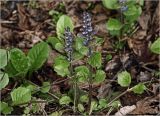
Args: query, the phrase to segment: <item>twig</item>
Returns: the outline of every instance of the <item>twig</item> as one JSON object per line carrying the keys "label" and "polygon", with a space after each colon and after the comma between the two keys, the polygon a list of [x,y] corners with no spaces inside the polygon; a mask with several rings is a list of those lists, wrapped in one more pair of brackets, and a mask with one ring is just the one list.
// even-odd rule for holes
{"label": "twig", "polygon": [[128,88],[127,90],[123,92],[112,100],[107,104],[110,105],[116,100],[128,92],[129,92],[133,89],[131,87],[130,89]]}

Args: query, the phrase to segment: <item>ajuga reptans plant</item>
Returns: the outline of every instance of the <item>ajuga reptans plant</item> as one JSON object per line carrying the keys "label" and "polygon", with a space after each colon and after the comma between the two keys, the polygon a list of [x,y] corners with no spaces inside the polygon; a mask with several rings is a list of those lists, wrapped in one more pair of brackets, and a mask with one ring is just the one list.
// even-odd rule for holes
{"label": "ajuga reptans plant", "polygon": [[[60,29],[57,29],[60,35],[63,33],[63,39],[59,38],[64,42],[57,44],[63,44],[64,48],[62,52],[66,54],[60,54],[62,55],[56,57],[54,61],[54,69],[57,73],[60,76],[69,78],[69,81],[72,87],[67,95],[66,94],[62,95],[59,101],[60,105],[68,105],[72,102],[74,105],[74,112],[77,113],[77,111],[84,112],[85,110],[84,105],[85,107],[87,102],[88,109],[85,111],[88,111],[88,114],[91,114],[93,110],[92,105],[91,105],[93,101],[96,102],[92,97],[92,84],[95,83],[100,83],[104,81],[105,77],[105,72],[99,68],[101,68],[101,53],[97,51],[94,50],[96,45],[97,46],[101,44],[99,43],[98,45],[100,38],[95,38],[94,32],[91,21],[91,16],[88,12],[84,12],[82,16],[83,16],[82,21],[83,22],[81,30],[81,37],[75,36],[73,32],[72,24],[67,23],[69,22],[73,22],[69,18],[68,16],[61,16],[57,24]],[[82,89],[80,89],[78,85],[82,83],[88,83],[89,87],[89,92],[85,91]],[[63,24],[64,29],[62,29],[60,25],[62,24],[61,21],[67,21],[66,23],[62,23],[67,25],[65,27]],[[79,60],[85,62],[81,65],[76,61],[80,61]],[[52,41],[55,41],[55,38],[52,38]],[[52,43],[51,40],[50,38],[50,42]]]}

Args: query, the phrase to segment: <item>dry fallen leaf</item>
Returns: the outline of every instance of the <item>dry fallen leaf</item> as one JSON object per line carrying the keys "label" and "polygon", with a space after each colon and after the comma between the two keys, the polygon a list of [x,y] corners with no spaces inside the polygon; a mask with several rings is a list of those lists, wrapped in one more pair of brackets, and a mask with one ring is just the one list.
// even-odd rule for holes
{"label": "dry fallen leaf", "polygon": [[125,106],[121,108],[120,109],[119,111],[115,113],[115,116],[124,116],[128,114],[134,110],[135,108],[136,110],[136,106],[134,105],[130,106]]}
{"label": "dry fallen leaf", "polygon": [[160,94],[155,97],[147,97],[144,99],[137,102],[136,106],[137,106],[135,110],[132,112],[130,113],[135,115],[138,114],[153,114],[151,115],[156,114],[160,113],[159,112],[159,104],[160,100],[159,102],[160,96]]}

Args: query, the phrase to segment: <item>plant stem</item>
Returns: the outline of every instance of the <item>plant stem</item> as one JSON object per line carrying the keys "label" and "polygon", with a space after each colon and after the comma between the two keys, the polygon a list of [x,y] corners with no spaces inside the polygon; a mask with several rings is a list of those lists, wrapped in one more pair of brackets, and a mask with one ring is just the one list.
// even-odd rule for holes
{"label": "plant stem", "polygon": [[[123,25],[124,23],[124,21],[123,14],[124,13],[120,12],[120,21]],[[122,41],[123,37],[123,26],[120,30],[120,36],[119,43],[121,39]]]}
{"label": "plant stem", "polygon": [[[28,80],[29,83],[37,87],[39,88],[37,89],[36,87],[36,91],[40,91],[40,89],[41,87],[34,83]],[[46,93],[51,96],[55,99],[59,100],[59,97],[49,92]],[[35,92],[35,91],[34,90],[34,92]]]}
{"label": "plant stem", "polygon": [[[89,90],[88,97],[89,95],[88,107],[88,111],[90,111],[92,98],[92,77],[93,69],[91,65],[87,64],[90,72],[89,75],[88,83],[89,85]],[[91,47],[87,47],[89,48],[88,59],[91,55]]]}
{"label": "plant stem", "polygon": [[78,112],[77,111],[77,105],[78,107],[77,100],[77,82],[76,75],[74,78],[73,73],[73,66],[71,61],[70,63],[70,76],[73,82],[74,96],[74,113]]}
{"label": "plant stem", "polygon": [[89,110],[90,110],[92,98],[92,68],[89,64],[89,68],[90,72],[88,84],[89,84],[89,102],[88,100]]}
{"label": "plant stem", "polygon": [[77,93],[78,89],[77,84],[77,80],[75,80],[74,83],[74,113],[78,112],[77,111],[77,106],[78,108],[77,104],[78,106],[77,97]]}

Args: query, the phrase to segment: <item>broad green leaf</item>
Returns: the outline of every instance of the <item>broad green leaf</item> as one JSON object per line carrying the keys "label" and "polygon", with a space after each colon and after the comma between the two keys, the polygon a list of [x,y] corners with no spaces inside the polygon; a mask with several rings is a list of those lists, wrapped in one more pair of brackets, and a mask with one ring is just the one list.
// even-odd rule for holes
{"label": "broad green leaf", "polygon": [[54,63],[54,67],[53,65],[55,72],[56,70],[57,74],[62,76],[63,77],[67,75],[69,75],[69,73],[70,73],[68,68],[69,68],[70,63],[69,62],[66,58],[62,56],[59,56],[55,58]]}
{"label": "broad green leaf", "polygon": [[123,87],[128,87],[130,85],[131,81],[131,77],[130,73],[126,72],[128,71],[124,71],[118,74],[118,84],[119,84]]}
{"label": "broad green leaf", "polygon": [[102,0],[103,5],[107,8],[110,9],[118,9],[119,4],[118,6],[118,0]]}
{"label": "broad green leaf", "polygon": [[101,99],[100,98],[98,107],[99,109],[106,108],[108,104],[107,105],[107,100],[105,99]]}
{"label": "broad green leaf", "polygon": [[104,81],[106,76],[105,72],[102,70],[97,70],[94,78],[94,82],[96,83],[100,83]]}
{"label": "broad green leaf", "polygon": [[53,48],[61,52],[62,50],[63,52],[64,46],[63,48],[63,43],[56,37],[48,37],[47,42],[48,43],[53,47],[51,48]]}
{"label": "broad green leaf", "polygon": [[136,86],[134,86],[132,90],[134,93],[141,94],[146,90],[146,86],[142,83],[137,84]]}
{"label": "broad green leaf", "polygon": [[55,49],[61,52],[63,52],[64,48],[63,44],[62,43],[58,43],[55,45]]}
{"label": "broad green leaf", "polygon": [[160,37],[152,43],[150,47],[150,49],[153,53],[160,54]]}
{"label": "broad green leaf", "polygon": [[50,83],[48,82],[43,82],[43,84],[41,90],[42,93],[46,93],[49,92],[49,91],[51,87]]}
{"label": "broad green leaf", "polygon": [[142,10],[140,6],[137,6],[132,4],[128,6],[128,10],[127,10],[123,13],[126,17],[127,20],[131,22],[132,22],[138,19],[139,15],[140,16],[142,12]]}
{"label": "broad green leaf", "polygon": [[84,112],[85,108],[84,108],[83,104],[78,104],[78,109],[80,112]]}
{"label": "broad green leaf", "polygon": [[11,92],[11,97],[14,105],[22,104],[30,101],[31,99],[31,91],[28,89],[24,87],[19,87],[15,89]]}
{"label": "broad green leaf", "polygon": [[56,111],[50,114],[49,116],[62,116],[62,115],[64,111],[63,110],[61,111]]}
{"label": "broad green leaf", "polygon": [[5,71],[8,75],[10,77],[14,77],[19,76],[25,74],[22,72],[18,72],[14,67],[11,62],[8,62],[7,66],[5,67]]}
{"label": "broad green leaf", "polygon": [[8,85],[9,81],[8,74],[0,71],[0,90],[4,88]]}
{"label": "broad green leaf", "polygon": [[37,70],[42,67],[42,66],[45,62],[47,59],[49,55],[50,49],[47,43],[43,42],[39,43],[33,46],[31,50],[29,51],[28,56],[30,63],[31,67],[30,65],[30,70],[31,72]]}
{"label": "broad green leaf", "polygon": [[63,105],[67,105],[71,102],[71,98],[68,96],[64,96],[60,98],[59,103],[59,104]]}
{"label": "broad green leaf", "polygon": [[5,67],[7,64],[7,59],[8,61],[7,57],[8,59],[8,54],[7,50],[1,49],[0,50],[0,69]]}
{"label": "broad green leaf", "polygon": [[112,18],[110,18],[107,23],[106,25],[108,30],[111,31],[119,31],[122,27],[123,26],[121,22],[119,20]]}
{"label": "broad green leaf", "polygon": [[75,42],[75,48],[77,51],[83,55],[87,55],[88,51],[88,48],[85,46],[83,44],[84,39],[82,38],[77,38]]}
{"label": "broad green leaf", "polygon": [[59,19],[57,23],[56,29],[58,38],[64,37],[63,36],[64,32],[66,27],[69,27],[72,33],[73,31],[74,26],[72,21],[70,17],[66,15],[62,15]]}
{"label": "broad green leaf", "polygon": [[107,23],[106,26],[112,36],[119,36],[120,35],[120,31],[123,26],[121,22],[120,21],[116,19],[110,18]]}
{"label": "broad green leaf", "polygon": [[0,102],[0,112],[5,115],[10,114],[11,114],[11,113],[13,110],[13,108],[9,106],[8,107],[8,103],[2,102]]}
{"label": "broad green leaf", "polygon": [[58,43],[60,43],[60,40],[56,37],[48,37],[47,42],[48,43],[51,45],[52,45],[53,48],[55,48],[55,45]]}
{"label": "broad green leaf", "polygon": [[78,78],[80,82],[86,82],[89,75],[89,69],[85,66],[79,66],[75,68],[75,71]]}
{"label": "broad green leaf", "polygon": [[83,55],[79,52],[78,51],[74,51],[73,54],[73,58],[74,60],[78,60],[84,57],[84,55]]}
{"label": "broad green leaf", "polygon": [[87,103],[89,99],[88,96],[89,95],[84,95],[80,96],[80,102],[85,103]]}
{"label": "broad green leaf", "polygon": [[81,49],[84,45],[83,44],[84,39],[79,37],[77,37],[75,41],[75,49],[77,50]]}
{"label": "broad green leaf", "polygon": [[88,62],[92,67],[95,67],[100,68],[101,66],[102,61],[101,57],[101,53],[100,52],[96,52],[94,53],[89,57]]}
{"label": "broad green leaf", "polygon": [[15,48],[10,51],[10,56],[11,62],[13,66],[17,72],[20,72],[23,73],[21,72],[26,73],[28,71],[29,65],[29,61],[25,54],[24,55],[23,51],[19,50],[21,49]]}

